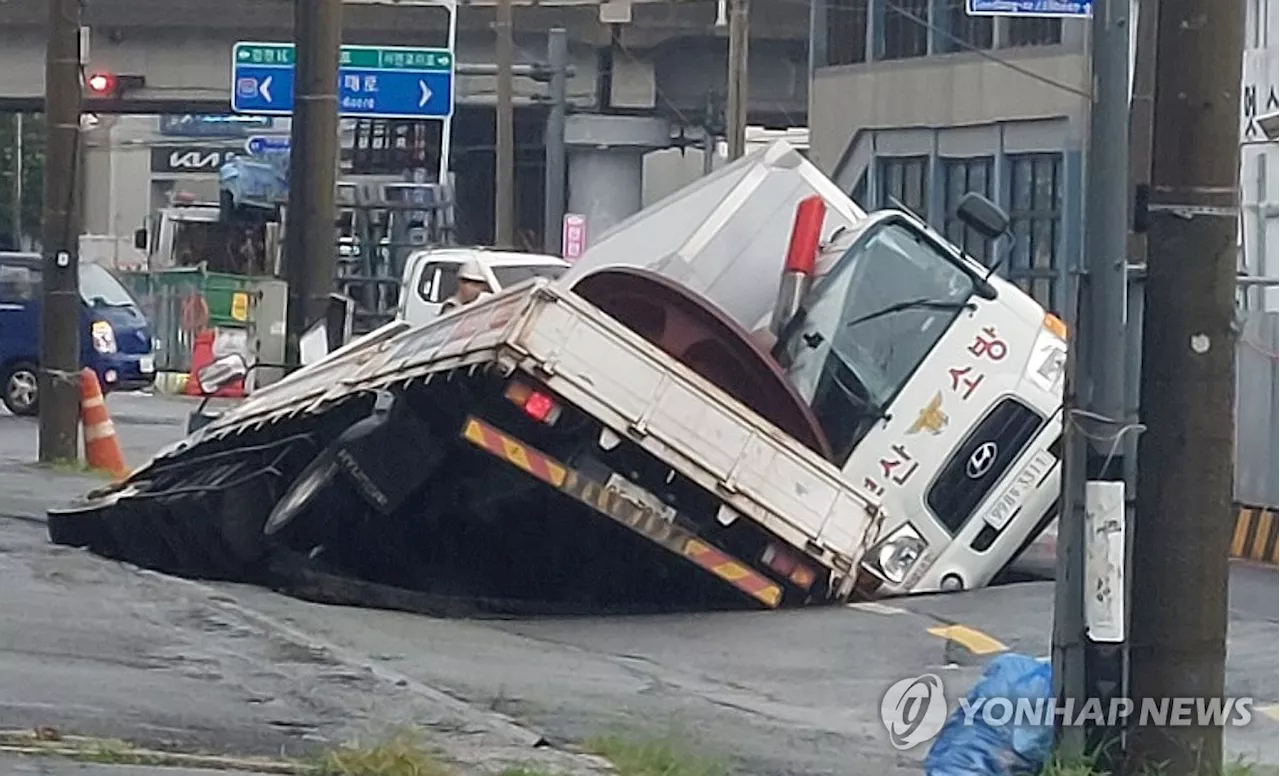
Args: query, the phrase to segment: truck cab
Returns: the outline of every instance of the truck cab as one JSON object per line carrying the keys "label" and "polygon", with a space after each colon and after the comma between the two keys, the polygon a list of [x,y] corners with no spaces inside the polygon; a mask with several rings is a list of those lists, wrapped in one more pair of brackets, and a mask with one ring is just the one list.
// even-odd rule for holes
{"label": "truck cab", "polygon": [[458,270],[466,261],[475,259],[486,274],[490,294],[537,277],[553,279],[560,277],[571,266],[566,262],[551,255],[491,250],[477,247],[422,250],[412,253],[406,262],[401,287],[398,317],[413,324],[424,323],[439,316],[443,303],[456,291]]}
{"label": "truck cab", "polygon": [[909,213],[885,211],[870,214],[855,229],[843,231],[824,248],[817,279],[780,337],[775,352],[798,391],[808,401],[830,441],[836,463],[847,478],[881,499],[886,518],[877,541],[862,560],[873,590],[882,595],[976,588],[987,584],[1057,515],[1066,327],[1022,291],[963,253]]}

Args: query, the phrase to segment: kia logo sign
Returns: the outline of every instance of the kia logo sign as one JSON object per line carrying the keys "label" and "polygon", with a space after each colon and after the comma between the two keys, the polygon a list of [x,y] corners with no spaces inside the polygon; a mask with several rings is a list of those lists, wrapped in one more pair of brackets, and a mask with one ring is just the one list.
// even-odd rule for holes
{"label": "kia logo sign", "polygon": [[151,166],[152,172],[169,173],[216,173],[223,164],[241,153],[240,149],[230,148],[188,147],[170,147],[152,147]]}

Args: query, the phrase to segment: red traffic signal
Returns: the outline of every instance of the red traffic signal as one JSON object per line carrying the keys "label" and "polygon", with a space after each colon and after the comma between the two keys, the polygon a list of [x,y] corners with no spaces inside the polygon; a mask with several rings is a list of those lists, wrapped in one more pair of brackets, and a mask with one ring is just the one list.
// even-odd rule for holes
{"label": "red traffic signal", "polygon": [[120,98],[130,91],[145,87],[145,77],[140,75],[119,75],[102,72],[96,72],[86,76],[84,83],[86,96],[91,99]]}
{"label": "red traffic signal", "polygon": [[100,73],[95,73],[88,76],[86,80],[86,86],[90,96],[109,96],[113,95],[116,89],[116,78],[110,74]]}

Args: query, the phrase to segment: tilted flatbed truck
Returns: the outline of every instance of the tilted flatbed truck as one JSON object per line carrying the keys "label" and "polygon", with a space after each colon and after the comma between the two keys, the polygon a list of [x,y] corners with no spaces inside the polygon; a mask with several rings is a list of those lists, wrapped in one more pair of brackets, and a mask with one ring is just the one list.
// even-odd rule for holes
{"label": "tilted flatbed truck", "polygon": [[[1060,384],[1039,356],[1044,330],[1058,336],[1043,310],[905,213],[864,214],[845,201],[813,230],[820,278],[796,287],[760,275],[778,301],[772,352],[704,296],[652,270],[608,265],[567,280],[526,282],[425,324],[391,323],[249,398],[112,487],[49,517],[52,540],[179,574],[273,583],[302,567],[391,589],[488,601],[498,611],[511,602],[574,602],[592,606],[669,605],[762,607],[847,600],[860,591],[909,592],[924,576],[944,573],[952,546],[974,551],[961,531],[937,541],[911,501],[925,501],[954,467],[973,460],[974,434],[995,418],[1018,437],[962,489],[964,525],[986,523],[986,549],[1020,542],[1049,513],[1047,475],[1024,484],[1026,466],[1047,467],[1040,450],[1056,437],[1053,408],[1060,408]],[[989,380],[990,395],[969,387],[968,408],[927,400],[942,373],[974,337],[998,328],[1000,350],[989,366],[961,374]],[[914,434],[916,465],[891,465],[898,491],[861,474],[862,455],[885,461],[878,439]],[[937,298],[896,299],[870,268]],[[889,365],[868,330],[911,362]],[[1031,394],[1023,372],[1035,370],[1045,396]],[[1010,427],[1006,399],[1028,409]],[[869,326],[884,320],[908,321],[906,330]],[[370,592],[366,604],[395,598]],[[911,411],[893,412],[904,394]]]}

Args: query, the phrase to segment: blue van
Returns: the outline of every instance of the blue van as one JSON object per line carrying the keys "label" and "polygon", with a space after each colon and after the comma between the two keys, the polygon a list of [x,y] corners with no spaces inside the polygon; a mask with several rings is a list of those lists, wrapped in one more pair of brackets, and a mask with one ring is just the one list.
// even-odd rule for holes
{"label": "blue van", "polygon": [[[79,266],[81,303],[80,322],[81,364],[94,369],[104,392],[150,387],[155,377],[152,334],[145,316],[136,301],[116,278],[102,266],[85,262]],[[16,415],[35,415],[38,410],[37,363],[39,354],[42,260],[39,254],[0,252],[0,400]]]}

